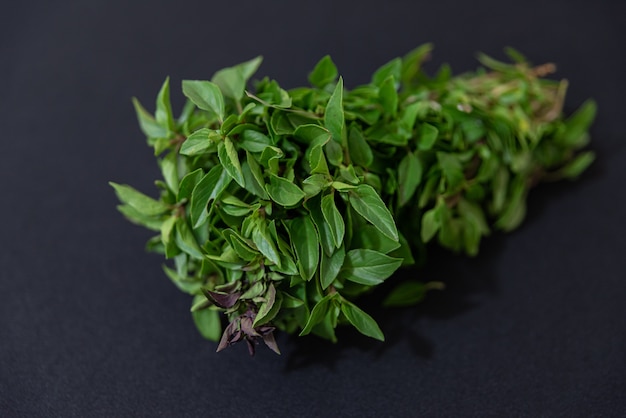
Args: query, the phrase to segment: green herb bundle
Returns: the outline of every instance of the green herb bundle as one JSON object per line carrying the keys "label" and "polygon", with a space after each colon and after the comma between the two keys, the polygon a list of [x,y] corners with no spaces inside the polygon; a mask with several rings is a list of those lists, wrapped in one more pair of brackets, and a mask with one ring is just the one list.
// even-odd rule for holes
{"label": "green herb bundle", "polygon": [[[273,333],[276,329],[301,335],[312,333],[334,341],[337,324],[350,323],[363,334],[383,341],[383,333],[373,318],[354,304],[358,296],[375,288],[400,268],[422,260],[426,243],[432,240],[455,252],[477,255],[481,238],[494,230],[510,231],[524,219],[527,193],[538,181],[577,177],[594,159],[592,152],[577,152],[589,142],[587,132],[595,114],[595,104],[588,100],[571,118],[563,118],[562,109],[567,83],[540,78],[554,71],[552,64],[533,67],[516,51],[508,49],[511,65],[480,54],[483,69],[454,77],[445,65],[431,78],[420,67],[432,49],[425,44],[401,58],[394,59],[375,72],[370,83],[347,91],[330,56],[320,60],[308,77],[311,86],[285,90],[275,81],[265,78],[255,83],[252,92],[245,89],[262,60],[258,58],[217,72],[210,81],[183,80],[182,89],[188,100],[177,120],[173,117],[168,79],[158,94],[154,116],[133,100],[140,125],[158,160],[164,179],[156,182],[161,196],[155,200],[126,185],[111,183],[122,203],[118,208],[129,220],[159,233],[146,246],[172,260],[163,270],[179,289],[193,296],[191,315],[203,336],[219,342],[218,351],[239,341],[247,341],[251,352],[260,340],[279,353]],[[410,305],[439,284],[405,280],[386,297],[385,305]]]}

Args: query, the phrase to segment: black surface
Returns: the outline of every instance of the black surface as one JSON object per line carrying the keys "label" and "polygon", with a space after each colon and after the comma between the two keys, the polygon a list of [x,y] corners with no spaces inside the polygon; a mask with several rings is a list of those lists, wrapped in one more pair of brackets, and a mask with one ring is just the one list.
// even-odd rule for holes
{"label": "black surface", "polygon": [[[142,2],[83,0],[5,5],[0,16],[0,133],[3,145],[0,164],[2,245],[0,264],[0,416],[569,416],[626,416],[626,224],[624,220],[626,168],[624,21],[625,1],[484,2],[337,2]],[[263,349],[251,359],[242,345],[216,355],[215,344],[201,340],[189,316],[189,298],[176,290],[160,271],[161,259],[142,250],[149,233],[126,222],[114,209],[116,201],[107,181],[127,182],[148,191],[159,172],[136,124],[129,97],[151,104],[164,77],[169,74],[175,87],[182,78],[209,78],[215,70],[262,54],[266,58],[259,75],[270,75],[289,88],[306,83],[306,74],[320,57],[330,52],[349,87],[364,82],[376,67],[428,40],[437,46],[429,69],[448,61],[457,72],[476,68],[473,54],[479,50],[501,57],[504,45],[516,46],[537,63],[553,60],[571,84],[566,108],[572,109],[592,95],[601,109],[591,134],[599,159],[579,182],[543,186],[531,193],[528,221],[515,233],[486,240],[479,258],[470,260],[435,251],[424,277],[448,279],[451,287],[415,310],[374,311],[389,339],[382,345],[345,330],[338,346],[316,340],[281,337],[282,357]],[[179,89],[174,89],[174,104],[183,103]]]}

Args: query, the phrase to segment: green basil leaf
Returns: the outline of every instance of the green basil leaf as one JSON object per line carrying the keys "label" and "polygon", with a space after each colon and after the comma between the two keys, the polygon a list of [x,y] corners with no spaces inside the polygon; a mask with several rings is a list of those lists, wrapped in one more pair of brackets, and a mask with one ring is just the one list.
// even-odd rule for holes
{"label": "green basil leaf", "polygon": [[243,188],[245,188],[245,181],[238,155],[237,151],[232,141],[229,137],[225,137],[224,142],[218,144],[218,154],[220,162],[230,176]]}
{"label": "green basil leaf", "polygon": [[361,333],[365,335],[384,342],[384,336],[376,321],[369,315],[352,303],[344,299],[341,304],[341,311],[352,325]]}
{"label": "green basil leaf", "polygon": [[202,224],[208,217],[208,213],[207,208],[210,201],[215,200],[230,183],[232,179],[222,166],[218,165],[210,170],[196,185],[192,192],[190,206],[190,217],[192,225],[195,228]]}
{"label": "green basil leaf", "polygon": [[289,207],[294,206],[300,202],[304,198],[305,194],[298,186],[286,179],[272,174],[270,177],[270,183],[266,186],[266,190],[272,200],[282,206]]}
{"label": "green basil leaf", "polygon": [[563,167],[558,170],[558,175],[564,178],[575,179],[591,165],[595,159],[595,154],[589,151],[588,152],[584,152],[578,155],[572,160]]}
{"label": "green basil leaf", "polygon": [[336,247],[338,248],[342,245],[345,231],[345,224],[341,215],[335,204],[334,195],[330,194],[321,198],[321,207],[324,219],[329,226],[332,237]]}
{"label": "green basil leaf", "polygon": [[382,233],[372,225],[363,223],[357,227],[353,227],[353,234],[351,244],[352,248],[365,248],[377,251],[386,254],[388,254],[400,247],[400,242],[393,240]]}
{"label": "green basil leaf", "polygon": [[305,124],[297,127],[294,132],[294,137],[302,142],[306,144],[312,144],[314,143],[323,145],[326,144],[331,137],[329,130],[319,125],[313,124]]}
{"label": "green basil leaf", "polygon": [[319,261],[319,249],[320,245],[318,236],[314,224],[309,216],[294,218],[289,225],[289,234],[297,259],[297,264],[300,274],[304,280],[308,281],[315,275]]}
{"label": "green basil leaf", "polygon": [[444,177],[448,183],[449,189],[456,189],[465,179],[461,162],[457,154],[441,152],[437,152],[437,159],[441,167]]}
{"label": "green basil leaf", "polygon": [[251,60],[238,65],[217,71],[212,78],[212,82],[219,86],[224,95],[237,101],[241,100],[243,98],[246,85],[249,78],[255,73],[262,61],[262,57],[259,56]]}
{"label": "green basil leaf", "polygon": [[423,242],[427,242],[431,240],[435,235],[441,226],[441,221],[439,211],[439,206],[426,211],[422,217],[421,226],[421,238]]}
{"label": "green basil leaf", "polygon": [[309,75],[308,79],[310,83],[314,86],[319,88],[323,88],[327,85],[334,82],[338,76],[338,72],[337,68],[333,62],[329,55],[325,55],[316,65],[313,70]]}
{"label": "green basil leaf", "polygon": [[254,130],[249,129],[243,131],[240,137],[239,146],[245,150],[251,152],[261,152],[267,147],[272,145],[272,142],[269,137],[262,133]]}
{"label": "green basil leaf", "polygon": [[340,77],[332,95],[327,103],[324,115],[324,124],[336,142],[341,143],[343,137],[345,121],[344,119],[343,102],[343,79]]}
{"label": "green basil leaf", "polygon": [[174,234],[174,229],[177,218],[173,216],[171,216],[164,221],[161,226],[160,233],[161,231],[161,239],[163,243],[164,247],[168,248],[167,247],[170,243]]}
{"label": "green basil leaf", "polygon": [[255,327],[266,324],[273,320],[277,314],[280,310],[282,305],[282,292],[277,293],[273,284],[271,282],[265,295],[266,301],[262,303],[257,314],[253,323],[253,327]]}
{"label": "green basil leaf", "polygon": [[343,150],[341,145],[337,142],[333,141],[329,141],[324,147],[325,154],[328,160],[332,165],[336,166],[340,166],[343,161]]}
{"label": "green basil leaf", "polygon": [[385,81],[388,77],[393,76],[395,80],[399,80],[401,75],[402,60],[400,58],[396,58],[381,66],[373,75],[372,80],[372,84],[380,87]]}
{"label": "green basil leaf", "polygon": [[583,145],[586,141],[584,137],[588,135],[587,132],[596,115],[597,107],[595,101],[591,100],[588,100],[582,104],[578,110],[565,121],[565,131],[562,137],[566,145]]}
{"label": "green basil leaf", "polygon": [[280,265],[280,256],[273,239],[267,229],[267,226],[264,220],[258,220],[256,224],[256,228],[253,229],[252,234],[252,239],[258,250],[269,260],[276,265]]}
{"label": "green basil leaf", "polygon": [[417,281],[406,281],[397,285],[388,295],[383,302],[383,306],[388,307],[401,307],[412,306],[424,299],[427,291],[426,285],[424,283]]}
{"label": "green basil leaf", "polygon": [[348,280],[358,283],[371,286],[376,285],[381,283],[395,272],[399,268],[402,263],[402,259],[394,258],[373,250],[365,249],[356,249],[348,252],[342,270],[341,275]]}
{"label": "green basil leaf", "polygon": [[326,255],[326,253],[321,253],[320,270],[320,284],[324,290],[329,287],[338,276],[345,259],[345,249],[343,245],[330,256]]}
{"label": "green basil leaf", "polygon": [[321,246],[324,253],[329,256],[335,251],[335,240],[331,231],[331,226],[326,221],[322,209],[320,196],[316,196],[309,199],[305,204],[306,207],[309,211],[312,219],[317,229]]}
{"label": "green basil leaf", "polygon": [[204,257],[203,253],[200,247],[197,242],[195,237],[191,229],[184,218],[178,218],[176,224],[176,233],[175,237],[177,246],[184,252],[190,256],[196,259],[202,260]]}
{"label": "green basil leaf", "polygon": [[305,195],[305,199],[309,199],[315,196],[328,186],[330,182],[326,176],[321,174],[314,174],[303,180],[302,184]]}
{"label": "green basil leaf", "polygon": [[221,141],[222,137],[220,132],[206,128],[202,128],[190,134],[183,143],[179,152],[183,155],[192,156],[202,154],[208,152],[215,152],[215,145]]}
{"label": "green basil leaf", "polygon": [[396,82],[394,77],[395,76],[391,75],[386,78],[380,86],[379,91],[379,99],[384,111],[384,113],[390,117],[396,117],[397,113],[398,101],[398,95],[396,89]]}
{"label": "green basil leaf", "polygon": [[348,190],[348,198],[351,206],[364,218],[371,223],[384,234],[393,240],[398,241],[398,232],[393,217],[376,191],[370,185],[362,184],[351,190]]}
{"label": "green basil leaf", "polygon": [[324,174],[329,175],[329,171],[324,154],[323,149],[321,145],[317,145],[312,147],[309,153],[308,160],[310,167],[310,174]]}
{"label": "green basil leaf", "polygon": [[[254,158],[249,155],[248,161],[244,161],[242,164],[242,171],[246,187],[245,186],[246,190],[252,193],[258,197],[264,200],[268,200],[269,196],[265,190],[265,183],[260,184],[257,176],[263,179],[263,178],[258,165],[256,165],[254,169],[259,171],[256,176],[252,167],[249,163],[250,159],[254,160]],[[256,164],[255,160],[252,164]]]}
{"label": "green basil leaf", "polygon": [[175,131],[175,125],[171,105],[170,98],[169,77],[167,77],[164,82],[158,94],[156,102],[156,106],[155,117],[157,123],[162,126],[169,131]]}
{"label": "green basil leaf", "polygon": [[422,62],[426,60],[433,48],[433,44],[427,43],[416,48],[404,56],[402,60],[401,76],[400,80],[401,80],[405,88],[409,87],[414,82],[416,77],[419,73]]}
{"label": "green basil leaf", "polygon": [[173,152],[168,154],[163,158],[159,162],[161,172],[167,186],[172,193],[177,194],[179,185],[178,170],[178,156]]}
{"label": "green basil leaf", "polygon": [[251,261],[257,258],[257,256],[260,254],[252,248],[250,246],[243,237],[242,237],[233,230],[231,229],[227,229],[222,232],[222,234],[227,241],[240,258],[247,261]]}
{"label": "green basil leaf", "polygon": [[[197,328],[201,335],[206,339],[216,342],[220,340],[222,332],[221,323],[218,310],[208,309],[204,309],[198,311],[192,312],[192,317]],[[200,296],[204,298],[204,295],[197,295]]]}
{"label": "green basil leaf", "polygon": [[509,195],[507,198],[507,202],[503,211],[499,218],[495,221],[495,226],[500,229],[507,232],[513,230],[521,223],[525,216],[526,212],[526,196],[527,190],[526,183],[526,179],[521,176],[516,176],[511,182]]}
{"label": "green basil leaf", "polygon": [[168,130],[157,122],[151,114],[145,110],[145,109],[137,99],[133,97],[132,101],[140,127],[143,133],[149,138],[164,138],[168,136]]}
{"label": "green basil leaf", "polygon": [[401,207],[407,204],[413,196],[418,186],[421,182],[422,176],[422,163],[416,155],[409,151],[401,161],[398,167],[398,181],[399,191],[398,189],[399,206]]}
{"label": "green basil leaf", "polygon": [[309,334],[315,325],[320,324],[326,316],[330,310],[332,302],[336,294],[331,294],[324,297],[319,301],[317,303],[312,310],[304,327],[299,335],[302,336]]}
{"label": "green basil leaf", "polygon": [[439,134],[438,129],[434,126],[427,123],[423,123],[420,128],[420,132],[417,141],[419,150],[430,150],[434,145]]}
{"label": "green basil leaf", "polygon": [[199,182],[203,175],[202,169],[198,168],[192,172],[188,173],[184,176],[180,182],[177,197],[177,201],[180,202],[191,197],[192,192],[195,185]]}
{"label": "green basil leaf", "polygon": [[117,207],[118,211],[124,215],[126,219],[133,223],[144,227],[150,230],[156,231],[160,231],[162,226],[162,222],[161,216],[158,217],[145,215],[136,210],[135,208],[129,205],[118,205]]}
{"label": "green basil leaf", "polygon": [[189,80],[183,80],[182,85],[183,94],[193,102],[198,108],[215,113],[220,121],[224,121],[225,111],[225,106],[223,96],[221,90],[216,84],[209,81]]}
{"label": "green basil leaf", "polygon": [[118,184],[113,182],[108,183],[113,187],[118,198],[121,202],[131,207],[140,213],[147,216],[151,216],[163,214],[169,210],[168,206],[162,202],[151,198],[138,191],[130,186]]}
{"label": "green basil leaf", "polygon": [[370,146],[365,139],[358,125],[354,124],[349,128],[348,142],[349,152],[353,163],[363,167],[369,167],[374,160],[373,153]]}

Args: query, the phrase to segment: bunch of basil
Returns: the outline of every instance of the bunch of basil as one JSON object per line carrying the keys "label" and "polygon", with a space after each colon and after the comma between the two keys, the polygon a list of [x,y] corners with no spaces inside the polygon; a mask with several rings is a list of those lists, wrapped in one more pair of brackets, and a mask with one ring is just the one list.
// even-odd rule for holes
{"label": "bunch of basil", "polygon": [[[540,78],[553,70],[551,64],[532,68],[518,52],[507,49],[514,62],[509,65],[480,54],[480,61],[487,69],[454,77],[446,65],[432,78],[420,69],[432,46],[425,44],[401,58],[394,59],[375,72],[369,84],[346,90],[330,57],[320,60],[308,78],[312,86],[284,91],[276,81],[266,78],[254,83],[254,94],[245,89],[262,60],[258,58],[217,72],[210,81],[183,81],[182,90],[188,100],[177,120],[172,114],[168,79],[158,93],[154,117],[134,100],[140,125],[156,155],[164,178],[155,183],[162,192],[157,201],[126,185],[111,183],[122,203],[118,208],[129,220],[159,233],[147,246],[174,262],[163,270],[179,289],[193,295],[191,313],[203,337],[220,342],[217,351],[238,341],[247,341],[252,354],[256,343],[261,340],[278,353],[273,333],[276,328],[301,335],[311,333],[335,341],[335,327],[348,322],[366,335],[383,341],[383,334],[373,318],[355,305],[354,300],[392,275],[399,267],[413,264],[423,254],[425,243],[434,239],[445,248],[475,256],[481,239],[493,228],[508,231],[518,226],[524,216],[527,191],[539,180],[578,176],[593,160],[592,152],[576,152],[588,143],[588,128],[595,115],[595,104],[589,100],[570,118],[564,119],[561,112],[567,83]],[[407,305],[419,301],[431,284],[403,281],[385,300],[386,305]],[[222,315],[228,325],[222,330]]]}

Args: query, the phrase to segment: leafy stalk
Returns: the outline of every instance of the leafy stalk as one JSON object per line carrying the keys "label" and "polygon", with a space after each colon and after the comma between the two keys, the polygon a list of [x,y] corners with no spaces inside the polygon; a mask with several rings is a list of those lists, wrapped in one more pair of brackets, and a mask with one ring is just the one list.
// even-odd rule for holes
{"label": "leafy stalk", "polygon": [[[347,90],[331,57],[321,58],[308,78],[312,86],[285,91],[276,81],[264,78],[245,90],[261,62],[261,57],[218,71],[210,81],[184,80],[181,88],[188,101],[178,119],[173,117],[167,78],[157,97],[154,117],[135,98],[133,102],[141,128],[158,158],[163,176],[158,200],[125,185],[111,183],[121,203],[119,209],[130,221],[160,233],[148,242],[148,249],[162,254],[172,263],[163,270],[179,289],[192,295],[192,318],[203,336],[219,342],[218,351],[239,341],[246,341],[252,354],[260,341],[279,354],[274,335],[276,329],[303,335],[310,333],[335,341],[335,326],[347,323],[366,335],[383,341],[385,337],[373,318],[354,304],[359,295],[380,285],[399,268],[422,258],[426,242],[434,242],[453,251],[476,256],[482,239],[494,230],[511,231],[523,221],[528,192],[538,181],[577,177],[594,161],[593,152],[581,150],[589,141],[588,131],[597,110],[594,101],[588,101],[568,119],[562,114],[567,83],[541,78],[554,71],[554,65],[531,66],[519,52],[507,49],[514,63],[508,64],[480,54],[483,69],[453,77],[445,66],[431,78],[420,67],[433,47],[425,45],[380,67],[369,84]],[[385,299],[385,306],[404,306],[420,302],[430,289],[441,289],[441,283],[401,282]],[[220,317],[228,319],[223,332]]]}

